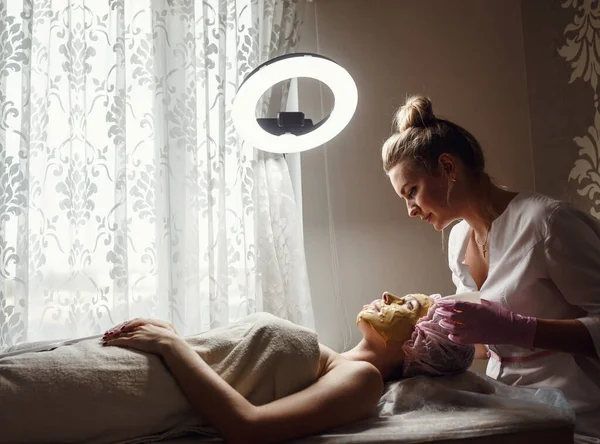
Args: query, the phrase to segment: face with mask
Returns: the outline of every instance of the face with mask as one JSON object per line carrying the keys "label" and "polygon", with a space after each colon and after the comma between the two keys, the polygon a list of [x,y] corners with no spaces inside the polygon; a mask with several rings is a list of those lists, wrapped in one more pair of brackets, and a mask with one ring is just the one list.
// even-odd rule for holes
{"label": "face with mask", "polygon": [[434,300],[429,296],[422,294],[411,294],[400,297],[385,292],[381,299],[375,300],[370,304],[364,306],[362,311],[357,315],[357,323],[363,322],[371,327],[386,343],[391,340],[395,341],[404,342],[411,338],[412,332],[415,325],[420,318],[427,315],[428,310],[434,305]]}

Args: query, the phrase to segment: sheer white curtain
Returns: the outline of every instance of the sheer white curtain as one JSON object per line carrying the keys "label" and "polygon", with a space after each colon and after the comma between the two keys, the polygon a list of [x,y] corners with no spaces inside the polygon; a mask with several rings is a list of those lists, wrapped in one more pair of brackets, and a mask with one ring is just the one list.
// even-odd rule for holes
{"label": "sheer white curtain", "polygon": [[[295,50],[305,0],[32,0],[20,2],[0,0],[0,349],[21,342],[96,334],[115,324],[131,317],[150,317],[170,320],[181,333],[188,334],[227,324],[247,314],[264,310],[312,328],[313,316],[299,221],[287,165],[281,156],[266,156],[239,141],[231,121],[231,105],[237,86],[254,67],[270,57]],[[273,101],[266,94],[263,109]]]}

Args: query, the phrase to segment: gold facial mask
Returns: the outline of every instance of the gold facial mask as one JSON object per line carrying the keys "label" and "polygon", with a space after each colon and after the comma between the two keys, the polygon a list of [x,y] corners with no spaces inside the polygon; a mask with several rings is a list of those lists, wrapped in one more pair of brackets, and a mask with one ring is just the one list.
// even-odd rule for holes
{"label": "gold facial mask", "polygon": [[429,309],[434,303],[433,299],[426,295],[422,294],[410,294],[403,297],[399,297],[386,292],[381,299],[377,300],[370,304],[364,306],[362,311],[358,314],[356,322],[364,321],[373,328],[383,339],[386,343],[390,340],[401,341],[403,342],[410,339],[414,326],[418,319],[426,315]]}

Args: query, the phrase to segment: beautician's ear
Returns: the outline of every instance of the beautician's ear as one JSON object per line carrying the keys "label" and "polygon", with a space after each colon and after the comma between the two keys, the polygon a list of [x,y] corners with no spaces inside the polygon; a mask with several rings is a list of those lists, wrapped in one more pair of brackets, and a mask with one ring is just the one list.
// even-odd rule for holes
{"label": "beautician's ear", "polygon": [[438,165],[439,171],[447,176],[451,176],[455,172],[456,166],[454,158],[448,153],[442,153],[438,158]]}

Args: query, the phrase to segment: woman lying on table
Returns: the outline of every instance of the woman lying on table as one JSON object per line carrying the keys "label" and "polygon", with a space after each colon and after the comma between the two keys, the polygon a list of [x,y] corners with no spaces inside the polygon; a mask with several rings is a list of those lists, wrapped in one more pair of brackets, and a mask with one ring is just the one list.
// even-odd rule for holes
{"label": "woman lying on table", "polygon": [[[382,395],[384,382],[395,378],[419,375],[445,375],[465,371],[473,361],[474,347],[452,343],[433,315],[434,298],[416,293],[400,297],[384,293],[382,298],[365,305],[357,317],[357,325],[364,336],[358,345],[347,352],[337,353],[318,342],[316,333],[268,314],[255,314],[238,323],[193,337],[183,338],[169,325],[160,321],[137,319],[122,324],[106,332],[100,346],[96,340],[85,356],[109,353],[100,364],[90,364],[97,368],[92,379],[101,386],[88,401],[78,399],[73,406],[49,406],[45,397],[45,413],[72,408],[72,412],[85,410],[88,403],[95,405],[96,423],[85,426],[85,434],[98,423],[96,435],[84,437],[87,442],[121,441],[157,433],[169,436],[169,430],[181,432],[195,430],[188,421],[184,427],[176,418],[183,413],[171,406],[167,395],[160,407],[149,408],[153,420],[144,415],[145,427],[137,426],[137,415],[126,404],[131,401],[121,393],[118,399],[105,392],[143,388],[143,394],[154,391],[158,384],[151,381],[157,365],[141,375],[134,372],[125,373],[117,380],[98,369],[117,362],[141,359],[147,364],[159,357],[187,401],[185,408],[198,424],[212,425],[228,443],[263,443],[278,442],[313,434],[370,417]],[[34,382],[17,378],[11,371],[20,356],[4,359],[0,356],[0,399],[6,399],[6,406],[26,403],[15,388],[14,379],[25,387],[20,392],[36,390]],[[19,412],[11,408],[12,415],[4,413],[4,402],[0,401],[0,429],[9,432],[0,436],[0,442],[40,440],[28,431],[9,430]],[[107,409],[98,407],[103,396],[112,400],[111,408],[121,409],[107,420]],[[71,364],[78,367],[77,378],[86,367],[85,358],[76,358]],[[65,436],[52,436],[52,426],[47,426],[43,439],[51,441]],[[123,421],[126,416],[128,426],[117,431],[109,429]],[[28,375],[32,367],[23,362],[21,367]],[[42,360],[45,353],[25,353],[21,358],[36,354]],[[63,389],[55,391],[57,397],[65,396]],[[63,378],[59,386],[69,384],[70,379]],[[49,361],[56,350],[46,353]],[[128,385],[121,382],[124,377],[129,379]],[[111,378],[112,385],[102,382]],[[110,357],[110,351],[121,355]],[[31,408],[32,399],[24,411]],[[85,396],[77,392],[74,397]]]}

